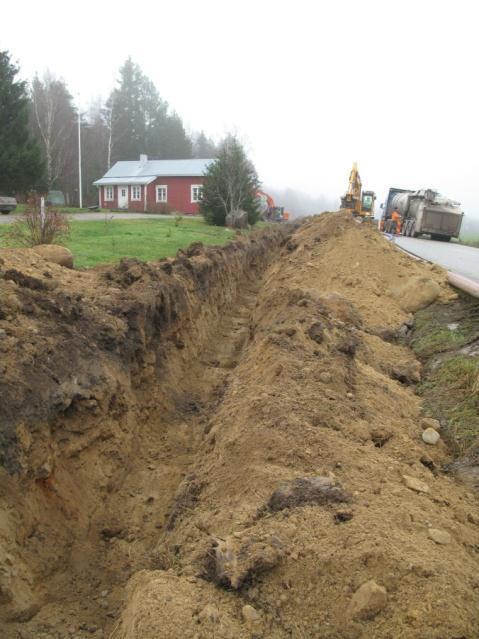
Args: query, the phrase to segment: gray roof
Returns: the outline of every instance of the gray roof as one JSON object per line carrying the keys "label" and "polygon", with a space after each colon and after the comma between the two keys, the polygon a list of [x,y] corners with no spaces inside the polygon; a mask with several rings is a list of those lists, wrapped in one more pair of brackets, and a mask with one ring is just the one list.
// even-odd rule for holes
{"label": "gray roof", "polygon": [[145,162],[138,161],[119,161],[100,179],[94,182],[95,185],[127,184],[148,184],[157,177],[173,177],[178,176],[195,177],[204,175],[208,167],[215,160],[211,159],[181,159],[177,160],[149,160]]}

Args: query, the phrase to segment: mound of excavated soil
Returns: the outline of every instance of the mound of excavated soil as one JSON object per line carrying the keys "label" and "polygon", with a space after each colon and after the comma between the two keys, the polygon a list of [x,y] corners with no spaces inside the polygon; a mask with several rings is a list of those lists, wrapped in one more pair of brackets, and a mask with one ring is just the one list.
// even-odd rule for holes
{"label": "mound of excavated soil", "polygon": [[[7,388],[21,387],[3,412],[10,421],[3,453],[12,476],[3,476],[5,509],[0,530],[6,549],[0,579],[6,636],[38,637],[93,636],[112,630],[114,639],[295,637],[445,639],[476,636],[479,625],[479,509],[475,496],[440,470],[449,455],[442,442],[430,447],[421,440],[421,405],[413,390],[422,372],[411,351],[396,341],[411,326],[411,310],[451,296],[441,271],[411,260],[365,224],[359,225],[345,214],[327,214],[304,223],[277,252],[281,236],[180,258],[175,263],[141,265],[129,262],[113,269],[78,274],[48,265],[57,288],[40,287],[32,281],[48,282],[44,263],[35,258],[26,269],[19,254],[5,256],[2,271],[10,296],[0,327],[7,333],[0,345],[12,366]],[[43,380],[28,402],[25,381]],[[53,381],[37,371],[46,366]]]}

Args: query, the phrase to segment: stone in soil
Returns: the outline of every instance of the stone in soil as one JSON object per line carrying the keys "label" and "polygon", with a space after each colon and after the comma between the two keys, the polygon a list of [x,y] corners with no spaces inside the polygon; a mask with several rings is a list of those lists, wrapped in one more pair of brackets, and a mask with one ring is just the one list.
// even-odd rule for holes
{"label": "stone in soil", "polygon": [[437,544],[442,545],[446,545],[451,543],[452,539],[451,535],[447,532],[439,529],[430,528],[428,532],[430,538]]}
{"label": "stone in soil", "polygon": [[362,585],[355,593],[352,598],[348,608],[348,615],[351,619],[358,620],[367,620],[373,618],[387,606],[387,592],[385,588],[377,584],[374,580],[370,580]]}
{"label": "stone in soil", "polygon": [[249,605],[242,606],[242,617],[245,623],[249,625],[253,625],[258,624],[261,620],[261,616],[258,612],[253,606]]}
{"label": "stone in soil", "polygon": [[204,621],[208,621],[212,623],[220,623],[220,616],[219,611],[216,605],[209,603],[203,608],[199,614],[199,619]]}
{"label": "stone in soil", "polygon": [[430,490],[429,486],[423,481],[414,477],[407,475],[403,475],[403,480],[406,487],[416,492],[421,493],[428,493]]}
{"label": "stone in soil", "polygon": [[440,435],[435,429],[431,428],[426,428],[422,433],[422,439],[426,444],[433,445],[437,444],[440,438]]}
{"label": "stone in soil", "polygon": [[439,421],[435,419],[427,417],[423,417],[421,421],[421,425],[423,429],[432,428],[437,431],[441,430],[441,425]]}

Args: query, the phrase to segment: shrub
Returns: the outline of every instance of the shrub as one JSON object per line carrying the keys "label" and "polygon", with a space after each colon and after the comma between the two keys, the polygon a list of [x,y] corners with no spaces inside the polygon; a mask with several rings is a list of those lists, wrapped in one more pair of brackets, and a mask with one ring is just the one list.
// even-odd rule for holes
{"label": "shrub", "polygon": [[70,226],[68,218],[56,209],[45,208],[44,216],[41,215],[40,205],[37,199],[32,199],[28,201],[25,211],[10,227],[6,233],[6,243],[13,246],[31,247],[42,244],[49,244],[60,243],[68,238],[70,234]]}
{"label": "shrub", "polygon": [[162,214],[167,215],[172,214],[173,210],[172,206],[167,203],[160,203],[157,208],[156,212]]}

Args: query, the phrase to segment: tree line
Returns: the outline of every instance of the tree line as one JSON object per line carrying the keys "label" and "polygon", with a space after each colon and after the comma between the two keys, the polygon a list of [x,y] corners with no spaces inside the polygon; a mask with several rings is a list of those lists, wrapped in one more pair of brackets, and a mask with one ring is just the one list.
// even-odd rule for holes
{"label": "tree line", "polygon": [[[30,84],[18,78],[19,69],[12,61],[8,51],[0,51],[0,195],[18,194],[33,190],[43,192],[58,190],[64,193],[69,204],[78,204],[78,110],[64,80],[49,72],[34,78]],[[152,159],[207,158],[217,157],[218,149],[214,142],[202,132],[188,133],[180,117],[160,95],[154,84],[129,57],[120,69],[117,82],[106,101],[98,100],[92,102],[86,112],[80,114],[80,124],[82,145],[83,200],[90,205],[97,202],[97,190],[91,183],[100,177],[118,160],[135,160],[144,152]]]}

